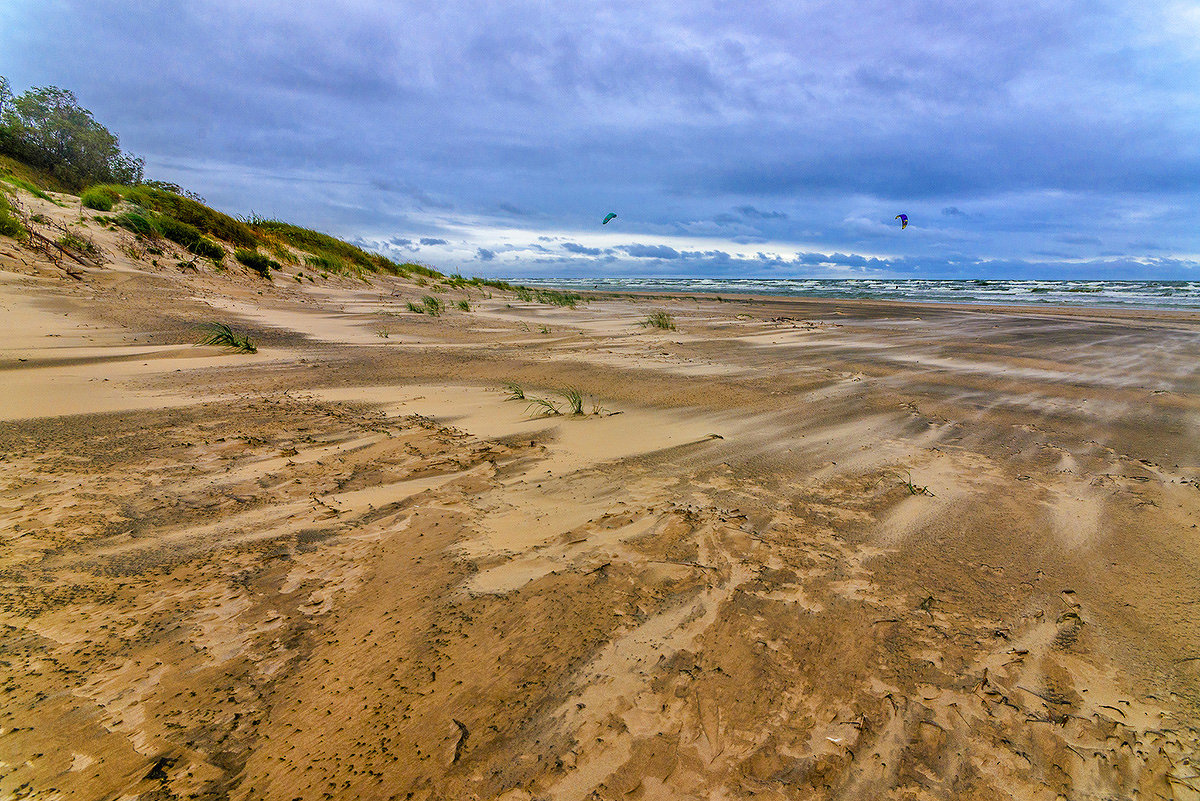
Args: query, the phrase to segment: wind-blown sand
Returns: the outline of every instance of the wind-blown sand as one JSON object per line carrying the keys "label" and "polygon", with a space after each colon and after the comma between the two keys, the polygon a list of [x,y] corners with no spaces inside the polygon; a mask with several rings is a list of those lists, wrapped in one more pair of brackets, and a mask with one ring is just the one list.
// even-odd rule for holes
{"label": "wind-blown sand", "polygon": [[[474,308],[434,318],[404,312],[405,302],[435,290],[398,279],[263,282],[256,278],[136,264],[96,231],[111,261],[76,282],[22,251],[0,256],[0,502],[0,798],[799,799],[1200,799],[1200,318],[1193,314],[937,307],[881,303],[597,298],[573,311],[455,288]],[[537,398],[571,386],[588,394],[584,416],[533,417],[500,388],[510,380]],[[250,333],[261,347],[254,356],[192,346],[196,324],[213,318]],[[660,308],[674,315],[678,331],[647,330],[637,323]]]}

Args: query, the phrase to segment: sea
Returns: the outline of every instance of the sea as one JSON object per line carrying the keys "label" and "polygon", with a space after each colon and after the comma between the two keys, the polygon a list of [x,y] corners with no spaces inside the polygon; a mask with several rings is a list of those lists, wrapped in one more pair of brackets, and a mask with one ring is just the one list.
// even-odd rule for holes
{"label": "sea", "polygon": [[508,278],[513,283],[540,286],[570,291],[587,290],[647,293],[659,292],[676,294],[705,293],[721,296],[764,295],[783,297],[866,299],[953,303],[1200,310],[1200,281],[1098,280],[948,280],[916,279],[784,279],[660,278]]}

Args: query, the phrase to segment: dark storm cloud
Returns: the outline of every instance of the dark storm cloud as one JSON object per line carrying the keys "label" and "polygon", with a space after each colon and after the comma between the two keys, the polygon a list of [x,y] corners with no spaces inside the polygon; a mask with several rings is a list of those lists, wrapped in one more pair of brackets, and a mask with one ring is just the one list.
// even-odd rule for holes
{"label": "dark storm cloud", "polygon": [[[582,234],[614,210],[623,235],[685,235],[713,246],[623,245],[611,269],[663,259],[699,272],[721,264],[678,256],[753,242],[764,250],[885,253],[908,272],[977,269],[1000,260],[1060,269],[1033,256],[1050,248],[1084,258],[1115,228],[1124,240],[1156,243],[1133,252],[1197,253],[1194,212],[1200,190],[1200,54],[1185,4],[1032,0],[966,4],[945,0],[899,7],[891,0],[836,4],[675,2],[535,2],[335,0],[329,3],[76,0],[9,0],[0,7],[0,70],[18,89],[49,83],[67,87],[147,163],[152,177],[175,179],[233,213],[262,212],[352,237],[385,230],[428,239],[453,229],[496,227],[497,239],[462,246],[463,261],[503,250],[503,227],[518,218],[525,234],[596,249]],[[1192,270],[1186,259],[1122,262],[1124,269]],[[912,219],[903,239],[887,223],[902,210]],[[952,266],[941,261],[950,249],[964,256]]]}
{"label": "dark storm cloud", "polygon": [[494,259],[496,255],[495,251],[483,248],[477,248],[476,255],[479,261],[490,261]]}
{"label": "dark storm cloud", "polygon": [[565,242],[560,246],[569,252],[577,254],[597,256],[601,254],[601,249],[597,248],[587,247],[575,242]]}

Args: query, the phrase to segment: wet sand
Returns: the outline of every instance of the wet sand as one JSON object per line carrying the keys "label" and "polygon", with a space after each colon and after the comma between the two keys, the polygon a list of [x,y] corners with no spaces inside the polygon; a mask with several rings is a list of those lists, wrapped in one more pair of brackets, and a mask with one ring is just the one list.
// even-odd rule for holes
{"label": "wet sand", "polygon": [[[0,249],[0,559],[0,798],[448,799],[1019,799],[1200,798],[1200,317],[1183,313],[928,306],[895,303],[594,297],[576,310],[523,302],[498,291],[373,278],[298,283],[285,272],[269,288],[252,276],[131,260],[97,229],[109,263],[75,281],[28,255]],[[197,324],[214,318],[250,333],[260,347],[252,356],[192,345]],[[570,386],[584,393],[583,415],[540,416],[502,387],[507,381],[542,399]],[[473,305],[435,318],[406,312],[405,303],[432,292]],[[638,325],[658,309],[674,316],[674,332]]]}

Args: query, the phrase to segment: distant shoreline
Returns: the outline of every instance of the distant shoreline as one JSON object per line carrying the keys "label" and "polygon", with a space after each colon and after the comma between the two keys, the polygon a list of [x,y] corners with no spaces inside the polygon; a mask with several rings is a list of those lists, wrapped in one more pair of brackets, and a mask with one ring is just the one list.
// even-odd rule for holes
{"label": "distant shoreline", "polygon": [[662,297],[701,297],[709,299],[852,301],[898,303],[976,308],[981,307],[1028,309],[1156,310],[1200,313],[1200,282],[1178,281],[1081,280],[887,279],[613,279],[508,279],[512,282],[587,294]]}

